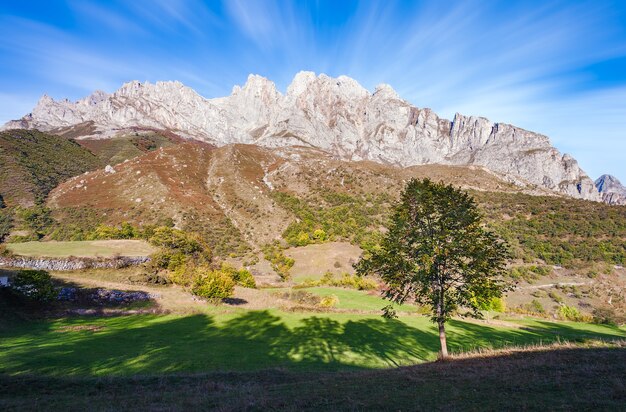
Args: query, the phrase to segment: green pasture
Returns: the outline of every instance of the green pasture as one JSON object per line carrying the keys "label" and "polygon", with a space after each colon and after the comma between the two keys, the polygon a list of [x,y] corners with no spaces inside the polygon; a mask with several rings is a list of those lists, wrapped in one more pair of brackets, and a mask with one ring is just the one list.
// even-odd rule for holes
{"label": "green pasture", "polygon": [[65,258],[70,256],[91,258],[100,257],[112,257],[117,255],[133,257],[142,256],[147,256],[155,252],[155,248],[150,245],[146,242],[141,240],[99,240],[95,241],[53,241],[39,242],[35,241],[20,243],[9,243],[5,245],[12,253],[23,256],[36,257]]}
{"label": "green pasture", "polygon": [[[428,318],[416,315],[403,316],[396,320],[385,320],[379,316],[335,313],[290,313],[268,310],[181,316],[177,315],[138,315],[104,318],[69,318],[0,325],[0,374],[28,374],[58,376],[77,376],[135,375],[222,371],[250,371],[278,368],[307,371],[371,369],[413,364],[435,359],[439,345],[436,329]],[[613,339],[626,338],[626,330],[622,328],[566,322],[561,323],[533,320],[521,320],[518,327],[488,326],[452,319],[448,326],[448,340],[451,352],[460,352],[487,347],[491,348],[552,342],[558,340]]]}
{"label": "green pasture", "polygon": [[[388,306],[390,302],[382,298],[377,290],[372,293],[351,289],[336,287],[313,287],[302,289],[310,293],[318,295],[323,297],[333,295],[337,297],[339,301],[335,307],[338,309],[343,309],[367,311],[380,311],[383,307]],[[396,311],[409,312],[417,312],[419,308],[413,304],[395,305]]]}

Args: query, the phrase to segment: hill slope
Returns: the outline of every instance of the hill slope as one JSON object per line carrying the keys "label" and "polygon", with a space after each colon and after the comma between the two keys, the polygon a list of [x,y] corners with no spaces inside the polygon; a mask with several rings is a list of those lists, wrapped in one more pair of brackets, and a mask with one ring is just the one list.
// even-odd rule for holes
{"label": "hill slope", "polygon": [[[353,240],[358,243],[366,232],[378,228],[391,201],[406,179],[416,176],[428,176],[449,181],[465,188],[517,191],[516,187],[483,169],[434,165],[402,168],[368,162],[347,162],[338,160],[323,151],[307,148],[270,149],[249,145],[229,145],[218,148],[199,142],[191,142],[157,150],[117,165],[108,172],[100,170],[65,181],[51,193],[47,204],[55,209],[59,220],[71,225],[79,221],[76,210],[96,211],[104,223],[117,224],[126,220],[139,224],[156,223],[170,217],[177,226],[205,234],[219,253],[225,254],[259,246],[277,239],[293,223],[299,221],[309,225],[303,230],[312,232],[316,227],[301,216],[302,208],[311,206],[316,214],[329,210],[324,217],[329,235]],[[346,220],[345,210],[353,219]],[[100,223],[92,220],[86,226]]]}
{"label": "hill slope", "polygon": [[18,121],[9,122],[5,127],[48,130],[68,130],[73,135],[110,137],[137,127],[165,130],[220,146],[235,143],[255,144],[267,147],[283,147],[300,145],[323,150],[345,160],[370,160],[381,163],[405,166],[429,164],[466,165],[483,166],[521,185],[536,185],[577,198],[601,200],[592,180],[583,172],[571,156],[563,155],[553,147],[547,137],[511,125],[491,122],[483,118],[457,114],[452,121],[440,118],[429,109],[420,109],[403,100],[387,85],[380,85],[372,94],[346,75],[334,78],[309,72],[299,72],[284,95],[280,93],[272,82],[259,76],[250,76],[243,87],[236,86],[229,97],[206,99],[178,82],[159,82],[155,84],[130,82],[111,95],[99,91],[77,102],[55,101],[47,96],[43,96],[32,112]]}
{"label": "hill slope", "polygon": [[[626,402],[626,393],[623,377],[626,373],[626,350],[623,343],[614,348],[548,348],[532,351],[514,351],[394,369],[343,373],[299,373],[284,371],[271,371],[252,373],[226,373],[149,377],[63,378],[0,376],[0,406],[10,409],[38,409],[43,405],[56,409],[72,409],[109,410],[112,404],[122,410],[186,409],[323,411],[328,410],[583,410],[621,410]],[[96,391],[93,387],[106,387],[106,391]]]}
{"label": "hill slope", "polygon": [[483,168],[434,165],[416,166],[405,168],[365,161],[357,162],[341,161],[320,150],[302,147],[296,148],[269,149],[250,145],[230,145],[217,148],[201,143],[187,143],[161,149],[115,166],[113,174],[102,170],[72,179],[62,184],[52,192],[48,204],[55,209],[59,220],[69,223],[79,222],[75,211],[79,209],[95,210],[106,223],[117,224],[125,220],[141,224],[172,218],[176,226],[204,233],[223,254],[259,247],[281,237],[294,246],[315,242],[315,229],[323,229],[329,239],[345,239],[357,244],[367,243],[383,224],[390,206],[408,179],[425,177],[454,184],[473,191],[492,226],[513,245],[518,258],[530,261],[540,259],[552,264],[572,264],[577,261],[587,262],[602,261],[623,265],[626,259],[626,207],[545,195],[548,191],[528,190],[519,194],[520,189]]}
{"label": "hill slope", "polygon": [[94,169],[100,165],[98,159],[89,151],[73,141],[33,130],[8,130],[0,133],[0,195],[4,200],[5,206],[29,206],[43,201],[51,190],[61,182],[86,171]]}

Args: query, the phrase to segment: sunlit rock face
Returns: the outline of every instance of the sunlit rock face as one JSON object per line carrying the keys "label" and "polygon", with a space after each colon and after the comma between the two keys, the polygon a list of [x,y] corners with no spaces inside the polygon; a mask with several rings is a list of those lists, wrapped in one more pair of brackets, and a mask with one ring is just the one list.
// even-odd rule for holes
{"label": "sunlit rock face", "polygon": [[379,85],[372,94],[354,80],[344,76],[334,78],[309,72],[301,72],[296,75],[285,94],[280,93],[272,82],[260,76],[250,75],[245,85],[234,87],[231,96],[207,100],[179,82],[142,83],[135,81],[127,83],[111,95],[99,91],[77,102],[56,101],[44,95],[32,112],[21,119],[7,123],[4,128],[33,128],[49,131],[90,123],[89,135],[104,138],[135,128],[166,129],[187,138],[205,141],[219,146],[231,143],[249,143],[268,147],[303,146],[319,148],[346,160],[368,160],[405,166],[434,163],[483,166],[520,185],[534,185],[577,198],[602,200],[593,182],[579,167],[576,160],[554,148],[547,137],[508,124],[494,123],[484,118],[456,114],[452,121],[440,118],[431,109],[415,107],[405,101],[388,85]]}
{"label": "sunlit rock face", "polygon": [[604,202],[611,204],[626,205],[626,189],[616,177],[608,174],[604,174],[595,181],[595,184]]}

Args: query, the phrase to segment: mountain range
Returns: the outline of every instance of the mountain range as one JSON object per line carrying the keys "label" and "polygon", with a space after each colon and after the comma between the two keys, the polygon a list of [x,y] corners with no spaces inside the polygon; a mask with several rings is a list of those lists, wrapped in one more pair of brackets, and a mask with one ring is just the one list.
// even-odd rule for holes
{"label": "mountain range", "polygon": [[403,167],[434,164],[482,167],[506,181],[527,189],[590,200],[623,203],[624,197],[603,194],[580,167],[574,158],[557,150],[546,136],[508,124],[491,122],[485,118],[456,114],[452,120],[442,119],[429,108],[418,108],[403,100],[389,85],[380,85],[371,93],[350,77],[342,76],[335,78],[310,72],[299,72],[284,94],[278,91],[274,83],[260,76],[250,75],[244,86],[234,86],[231,96],[207,99],[179,82],[142,83],[137,81],[127,83],[112,94],[99,91],[77,102],[57,101],[44,94],[33,111],[22,118],[5,124],[2,129],[35,129],[79,139],[106,139],[142,130],[162,131],[186,139],[198,140],[219,147],[237,143],[250,144],[269,148],[304,147],[322,152],[337,159],[352,161],[369,160],[379,163]]}

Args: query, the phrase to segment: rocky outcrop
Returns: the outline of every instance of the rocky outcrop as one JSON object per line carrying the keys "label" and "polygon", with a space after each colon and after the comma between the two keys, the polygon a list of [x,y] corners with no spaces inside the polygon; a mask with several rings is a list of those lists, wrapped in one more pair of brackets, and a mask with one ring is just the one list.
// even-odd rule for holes
{"label": "rocky outcrop", "polygon": [[55,258],[35,257],[15,256],[13,257],[0,257],[0,267],[24,268],[41,270],[64,271],[80,270],[91,268],[121,268],[145,263],[149,261],[150,257],[120,257],[108,259],[72,258]]}
{"label": "rocky outcrop", "polygon": [[602,197],[603,201],[609,204],[626,205],[626,189],[616,177],[608,174],[604,174],[595,181],[595,185]]}
{"label": "rocky outcrop", "polygon": [[305,146],[321,149],[346,160],[367,160],[404,166],[427,164],[470,165],[483,166],[506,177],[510,181],[521,185],[542,187],[574,197],[595,200],[601,199],[593,182],[579,167],[576,160],[554,148],[547,137],[508,124],[494,123],[484,118],[457,114],[452,121],[440,118],[429,109],[420,109],[401,99],[389,85],[379,85],[372,94],[352,79],[344,76],[333,78],[308,72],[299,72],[285,94],[281,94],[272,82],[262,77],[251,75],[243,87],[235,86],[231,96],[207,100],[179,82],[140,83],[135,81],[126,84],[110,96],[100,91],[74,103],[65,100],[55,101],[47,96],[42,97],[32,113],[17,121],[7,123],[4,128],[36,128],[49,131],[88,123],[95,136],[106,137],[137,127],[170,130],[184,137],[201,140],[220,146],[232,143],[250,143],[268,147]]}

